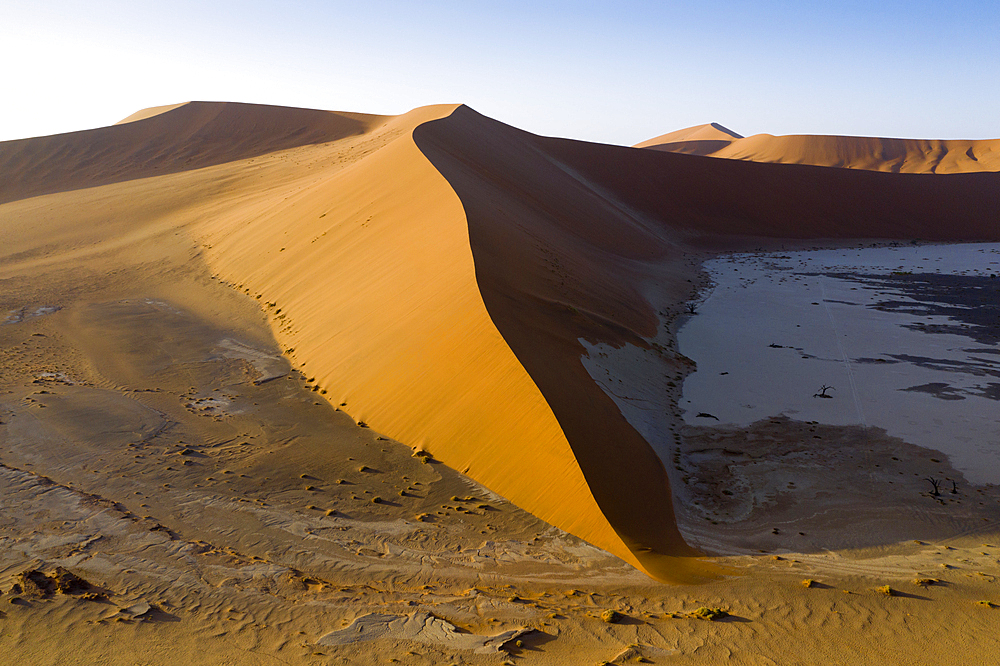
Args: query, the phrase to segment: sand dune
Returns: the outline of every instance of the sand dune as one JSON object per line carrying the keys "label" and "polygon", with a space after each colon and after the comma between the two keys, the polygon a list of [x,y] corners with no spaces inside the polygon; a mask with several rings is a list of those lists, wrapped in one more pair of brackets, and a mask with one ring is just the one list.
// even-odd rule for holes
{"label": "sand dune", "polygon": [[773,136],[768,134],[759,134],[744,138],[737,135],[728,136],[713,123],[666,134],[635,145],[640,148],[748,161],[799,164],[902,173],[960,173],[1000,171],[1000,139],[982,140],[934,140],[814,135]]}
{"label": "sand dune", "polygon": [[[246,128],[310,114],[314,123],[294,138],[303,145],[250,160],[221,141],[212,160],[230,160],[217,166],[135,180],[136,169],[117,174],[114,184],[11,202],[6,209],[7,219],[31,220],[9,236],[8,256],[38,258],[31,266],[44,267],[71,260],[83,265],[113,250],[166,254],[193,242],[215,275],[266,304],[279,343],[296,365],[321,385],[327,400],[379,431],[424,450],[551,523],[639,565],[598,508],[555,416],[492,322],[479,294],[462,203],[411,141],[412,127],[450,112],[453,107],[427,107],[396,118],[371,120],[369,132],[353,133],[359,123],[328,113],[240,106]],[[62,148],[55,137],[36,140],[65,156],[55,168],[47,158],[31,162],[27,172],[50,170],[43,182],[52,189],[69,190],[77,170],[72,154],[88,165],[91,150],[80,149],[80,134],[64,135]],[[173,155],[194,149],[189,134],[158,135],[157,154]],[[169,120],[190,104],[146,120],[104,129],[109,133]],[[115,158],[151,152],[126,136]],[[302,137],[331,138],[330,124],[352,130],[334,143],[304,142]],[[225,106],[201,105],[200,115],[214,120],[227,112]],[[265,133],[258,147],[278,145],[289,137],[275,129],[275,138]],[[22,152],[38,155],[29,139]],[[38,249],[40,236],[50,243]]]}
{"label": "sand dune", "polygon": [[0,142],[0,171],[5,177],[0,183],[0,203],[50,193],[91,187],[212,166],[304,145],[323,143],[362,133],[385,121],[381,116],[232,103],[191,102],[184,104],[141,111],[113,126],[46,137]]}
{"label": "sand dune", "polygon": [[721,160],[649,150],[639,150],[554,139],[545,141],[553,154],[602,189],[617,193],[625,205],[651,215],[656,221],[698,244],[717,242],[734,247],[743,239],[762,238],[815,239],[851,238],[860,239],[991,240],[996,238],[997,175],[993,173],[968,173],[934,177],[930,174],[897,174],[854,169],[832,169],[807,165]]}
{"label": "sand dune", "polygon": [[231,210],[204,227],[209,263],[227,279],[273,303],[281,318],[277,336],[292,358],[356,419],[424,450],[547,521],[635,563],[598,508],[555,416],[492,322],[480,295],[462,203],[409,139],[414,126],[449,113],[453,107],[429,107],[394,119],[359,142],[356,160],[334,174],[303,187],[286,204]]}
{"label": "sand dune", "polygon": [[708,123],[679,130],[655,137],[635,145],[636,148],[649,148],[671,152],[701,155],[709,155],[721,150],[743,137],[717,123]]}
{"label": "sand dune", "polygon": [[[996,237],[997,177],[991,174],[959,175],[944,179],[717,160],[534,136],[460,107],[446,118],[419,126],[414,134],[418,144],[454,188],[465,207],[479,287],[493,321],[542,392],[561,425],[601,510],[648,570],[666,578],[683,570],[685,563],[659,556],[689,553],[675,528],[666,471],[650,447],[585,371],[579,359],[586,352],[579,340],[648,347],[660,323],[646,296],[659,289],[679,303],[691,296],[683,247],[693,243],[734,247],[763,238],[869,238],[988,239]],[[687,359],[666,348],[660,354],[664,372],[683,378]]]}
{"label": "sand dune", "polygon": [[114,124],[119,125],[146,119],[167,112],[190,103],[188,102],[151,107],[139,110]]}

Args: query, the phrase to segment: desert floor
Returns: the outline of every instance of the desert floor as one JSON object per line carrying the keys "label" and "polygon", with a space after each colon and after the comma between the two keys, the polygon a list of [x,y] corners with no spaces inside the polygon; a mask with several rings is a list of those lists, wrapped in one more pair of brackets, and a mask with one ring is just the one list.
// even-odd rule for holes
{"label": "desert floor", "polygon": [[[195,269],[135,266],[99,274],[76,265],[34,273],[29,257],[2,270],[0,341],[0,650],[25,664],[338,664],[541,664],[658,663],[809,664],[956,663],[990,663],[997,652],[1000,621],[1000,492],[961,483],[960,494],[931,499],[918,480],[929,473],[957,476],[917,448],[889,438],[874,450],[861,450],[856,430],[776,419],[756,424],[744,433],[709,427],[683,428],[680,467],[700,481],[684,488],[697,503],[681,515],[682,531],[720,567],[717,579],[698,585],[658,584],[616,558],[544,523],[438,462],[374,431],[319,398],[319,388],[283,358],[257,301]],[[451,623],[404,635],[398,622],[375,639],[332,633],[371,613],[427,620],[427,613]],[[749,437],[767,460],[727,457],[727,439]],[[689,615],[701,607],[726,609],[728,617],[710,621]],[[800,445],[815,436],[830,444],[818,458]],[[745,501],[765,496],[766,511]],[[621,614],[610,623],[600,616],[610,609]],[[857,483],[859,464],[867,470],[864,484]],[[508,631],[511,641],[485,641]]]}

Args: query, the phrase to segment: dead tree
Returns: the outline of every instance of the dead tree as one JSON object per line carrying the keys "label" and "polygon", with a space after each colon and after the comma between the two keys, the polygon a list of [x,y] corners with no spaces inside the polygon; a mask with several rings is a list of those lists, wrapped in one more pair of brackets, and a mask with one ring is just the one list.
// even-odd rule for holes
{"label": "dead tree", "polygon": [[818,392],[813,395],[813,397],[832,399],[832,396],[828,395],[827,392],[829,390],[834,389],[834,387],[826,385],[822,385]]}
{"label": "dead tree", "polygon": [[952,481],[952,485],[951,494],[958,494],[957,485],[957,484],[953,479]]}
{"label": "dead tree", "polygon": [[697,312],[697,304],[694,302],[688,302],[686,305],[687,310],[689,314],[696,314]]}
{"label": "dead tree", "polygon": [[933,490],[930,495],[934,497],[939,497],[940,495],[939,487],[941,482],[940,480],[932,477],[928,477],[924,479],[932,484]]}

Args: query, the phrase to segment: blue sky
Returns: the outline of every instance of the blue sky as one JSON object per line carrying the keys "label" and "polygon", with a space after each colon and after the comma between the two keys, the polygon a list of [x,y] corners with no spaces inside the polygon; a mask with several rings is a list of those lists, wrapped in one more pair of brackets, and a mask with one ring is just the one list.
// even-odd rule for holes
{"label": "blue sky", "polygon": [[225,100],[392,114],[427,104],[462,102],[491,117],[536,133],[628,145],[694,123],[718,122],[742,134],[822,133],[935,138],[1000,138],[1000,2],[857,1],[814,3],[778,0],[674,2],[487,2],[422,2],[220,1],[155,3],[113,0],[87,2],[5,0],[0,29],[0,58],[4,65],[0,111],[0,140],[108,125],[141,108],[190,100]]}

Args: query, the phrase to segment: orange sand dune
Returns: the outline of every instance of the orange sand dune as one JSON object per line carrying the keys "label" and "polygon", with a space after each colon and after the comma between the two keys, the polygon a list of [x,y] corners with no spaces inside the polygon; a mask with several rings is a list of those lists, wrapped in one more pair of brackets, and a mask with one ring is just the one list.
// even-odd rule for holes
{"label": "orange sand dune", "polygon": [[119,121],[114,124],[119,125],[146,119],[191,103],[187,102],[181,103],[173,104],[147,108],[138,111]]}
{"label": "orange sand dune", "polygon": [[55,192],[72,190],[194,169],[244,159],[299,146],[326,142],[365,132],[386,120],[380,116],[233,103],[193,102],[141,111],[113,126],[59,135],[0,142],[0,203]]}
{"label": "orange sand dune", "polygon": [[[598,507],[555,415],[494,324],[480,296],[462,202],[412,142],[413,127],[451,112],[454,107],[427,107],[393,119],[238,105],[242,126],[262,128],[254,150],[233,149],[210,133],[204,142],[194,141],[205,125],[228,113],[229,105],[195,105],[200,124],[192,122],[190,104],[141,121],[88,132],[16,142],[5,154],[4,171],[23,184],[31,173],[42,174],[38,189],[55,193],[17,200],[0,207],[0,225],[9,233],[3,252],[37,269],[92,266],[99,274],[122,262],[150,262],[155,276],[168,256],[194,251],[191,261],[206,262],[216,276],[267,304],[275,336],[294,364],[323,387],[324,397],[370,427],[431,454],[547,521],[639,565]],[[149,166],[138,158],[150,154],[183,155],[194,151],[211,166],[137,179],[149,168],[100,173],[102,185],[85,187],[74,174],[105,163],[91,159],[94,154],[111,155],[110,162]],[[301,130],[289,135],[290,118],[303,122]],[[178,126],[195,128],[190,133],[162,132]],[[21,170],[14,168],[13,153],[25,160]],[[8,187],[4,195],[14,199],[20,190]],[[261,155],[265,147],[282,149]]]}
{"label": "orange sand dune", "polygon": [[706,155],[719,151],[735,141],[744,137],[717,123],[711,123],[687,128],[668,133],[637,144],[637,148],[650,148],[672,152],[678,152],[687,154]]}
{"label": "orange sand dune", "polygon": [[[887,174],[722,160],[534,136],[460,107],[451,116],[419,126],[414,134],[418,145],[454,188],[465,207],[479,287],[493,321],[542,392],[561,425],[600,508],[648,571],[667,578],[684,564],[659,556],[688,552],[674,525],[669,486],[663,464],[580,363],[585,350],[578,340],[643,346],[657,331],[657,315],[645,297],[658,288],[680,303],[692,295],[683,253],[689,245],[738,246],[749,238],[866,238],[997,239],[1000,235],[996,213],[1000,181],[993,173],[939,177]],[[667,349],[661,352],[667,368],[682,372],[686,360]]]}
{"label": "orange sand dune", "polygon": [[582,146],[578,141],[548,140],[549,151],[600,189],[617,193],[623,205],[647,214],[698,244],[717,243],[729,248],[741,237],[804,239],[858,239],[993,240],[1000,237],[997,209],[1000,204],[1000,175],[990,172],[943,174],[890,173],[806,165],[751,162],[600,145]]}
{"label": "orange sand dune", "polygon": [[744,138],[722,136],[702,128],[714,128],[714,124],[676,132],[639,143],[634,147],[749,161],[800,164],[907,173],[954,173],[1000,171],[1000,139],[984,140],[935,140],[809,135],[776,136],[760,134]]}

